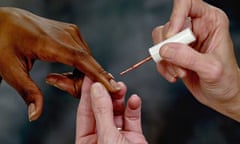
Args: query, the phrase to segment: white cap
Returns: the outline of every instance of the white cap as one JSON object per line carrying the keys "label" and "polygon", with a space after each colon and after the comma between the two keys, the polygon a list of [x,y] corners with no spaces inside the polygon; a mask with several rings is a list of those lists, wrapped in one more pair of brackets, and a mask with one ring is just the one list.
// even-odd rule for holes
{"label": "white cap", "polygon": [[176,42],[178,43],[189,44],[196,40],[196,39],[193,33],[190,28],[188,28],[184,30],[171,37],[170,38],[163,41],[157,44],[150,48],[149,47],[149,52],[151,56],[156,63],[160,61],[162,58],[160,56],[159,51],[162,46],[167,43]]}

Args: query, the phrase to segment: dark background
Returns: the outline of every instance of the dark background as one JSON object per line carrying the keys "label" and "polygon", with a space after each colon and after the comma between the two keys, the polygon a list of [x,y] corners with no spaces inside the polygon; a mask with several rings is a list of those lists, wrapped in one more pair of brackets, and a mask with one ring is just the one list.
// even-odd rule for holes
{"label": "dark background", "polygon": [[[170,84],[157,73],[154,62],[149,63],[123,77],[119,77],[119,72],[147,55],[147,50],[152,44],[151,33],[154,27],[163,24],[168,21],[172,7],[172,0],[120,0],[116,1],[110,0],[0,0],[0,6],[8,6],[22,8],[41,16],[61,21],[77,24],[79,27],[83,36],[88,43],[95,57],[107,71],[111,72],[117,79],[125,82],[128,87],[128,94],[137,93],[142,97],[143,102],[142,115],[143,131],[149,143],[154,144],[240,144],[240,124],[204,106],[195,100],[180,81],[174,84]],[[79,100],[75,99],[63,92],[45,84],[45,76],[50,72],[66,72],[73,69],[65,65],[42,62],[37,62],[34,66],[31,74],[42,90],[44,95],[44,111],[40,119],[33,123],[28,122],[27,113],[27,108],[18,94],[3,81],[0,90],[0,144],[70,144],[74,143],[75,135],[75,124],[76,112]],[[235,45],[236,55],[239,62],[239,45],[240,33],[239,28],[240,20],[239,9],[236,1],[230,0],[226,1],[222,0],[209,0],[208,2],[224,10],[228,15],[230,19],[231,34]]]}

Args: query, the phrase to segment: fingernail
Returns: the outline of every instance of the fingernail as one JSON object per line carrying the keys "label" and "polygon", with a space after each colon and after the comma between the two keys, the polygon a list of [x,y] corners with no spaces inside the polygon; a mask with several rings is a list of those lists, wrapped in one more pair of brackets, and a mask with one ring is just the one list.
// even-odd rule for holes
{"label": "fingernail", "polygon": [[36,113],[36,108],[34,103],[31,103],[28,107],[28,114],[29,120],[31,123],[34,119],[35,121],[34,117]]}
{"label": "fingernail", "polygon": [[45,82],[50,85],[54,85],[56,83],[56,79],[52,78],[47,78]]}
{"label": "fingernail", "polygon": [[169,78],[169,82],[173,82],[171,83],[176,82],[177,79],[178,78],[173,76]]}
{"label": "fingernail", "polygon": [[179,71],[178,69],[178,77],[180,78],[184,78],[186,75],[186,71],[182,70],[181,68]]}
{"label": "fingernail", "polygon": [[118,84],[115,80],[111,79],[110,82],[111,85],[117,90],[121,90],[121,85]]}
{"label": "fingernail", "polygon": [[170,23],[169,22],[169,26],[167,31],[166,38],[169,38],[173,36],[174,34],[174,28],[173,30],[174,26]]}
{"label": "fingernail", "polygon": [[91,91],[91,95],[95,97],[102,94],[99,94],[102,92],[104,88],[101,83],[96,83],[92,85]]}
{"label": "fingernail", "polygon": [[65,87],[65,83],[56,83],[57,80],[55,79],[48,79],[47,78],[46,83],[57,88],[61,90],[65,90],[64,87]]}

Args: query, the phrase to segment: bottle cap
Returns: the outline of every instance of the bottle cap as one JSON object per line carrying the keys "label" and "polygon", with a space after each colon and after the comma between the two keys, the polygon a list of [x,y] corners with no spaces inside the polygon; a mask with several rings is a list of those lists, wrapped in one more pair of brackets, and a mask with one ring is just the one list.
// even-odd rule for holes
{"label": "bottle cap", "polygon": [[196,39],[193,33],[190,28],[188,28],[184,30],[169,38],[157,44],[150,48],[149,47],[149,52],[154,61],[157,63],[162,59],[159,53],[160,48],[165,44],[173,42],[187,44],[189,44],[196,40]]}

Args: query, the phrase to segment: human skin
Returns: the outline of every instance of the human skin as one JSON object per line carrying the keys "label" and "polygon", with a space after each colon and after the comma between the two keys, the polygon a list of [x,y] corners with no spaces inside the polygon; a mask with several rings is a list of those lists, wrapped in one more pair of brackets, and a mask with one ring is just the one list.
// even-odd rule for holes
{"label": "human skin", "polygon": [[182,78],[183,82],[196,99],[203,104],[235,120],[240,122],[240,95],[239,91],[240,83],[239,68],[236,61],[232,42],[229,31],[229,20],[225,13],[221,10],[206,3],[201,0],[174,0],[174,7],[169,22],[162,26],[156,27],[153,31],[153,39],[155,43],[161,41],[182,30],[186,25],[191,27],[197,39],[198,40],[189,46],[187,45],[176,43],[170,43],[163,46],[160,51],[160,54],[163,59],[163,61],[157,64],[157,69],[161,75],[171,82],[175,82],[178,77]]}
{"label": "human skin", "polygon": [[0,80],[4,79],[11,86],[18,91],[28,106],[29,116],[29,121],[36,120],[41,115],[43,104],[43,96],[38,86],[33,81],[29,75],[29,73],[33,66],[35,60],[39,60],[51,62],[56,62],[72,66],[82,73],[82,77],[75,76],[71,73],[67,73],[62,75],[58,74],[50,74],[47,78],[47,82],[50,84],[55,84],[55,77],[69,78],[67,77],[73,78],[75,87],[72,89],[71,94],[75,96],[81,89],[83,75],[86,75],[94,81],[101,82],[109,91],[113,93],[119,90],[116,85],[113,77],[102,68],[93,57],[86,43],[81,36],[79,30],[76,25],[67,23],[60,22],[40,17],[29,12],[21,9],[6,7],[0,7],[0,51],[1,55],[0,60]]}
{"label": "human skin", "polygon": [[[122,90],[114,94],[110,95],[102,84],[98,83],[93,83],[89,78],[85,77],[82,88],[81,94],[81,98],[78,109],[77,116],[76,139],[76,144],[131,144],[145,144],[147,143],[144,136],[142,132],[141,121],[141,99],[136,95],[132,95],[128,100],[126,108],[124,108],[124,101],[126,90],[126,86],[121,82],[118,83]],[[117,129],[120,128],[121,130]]]}

